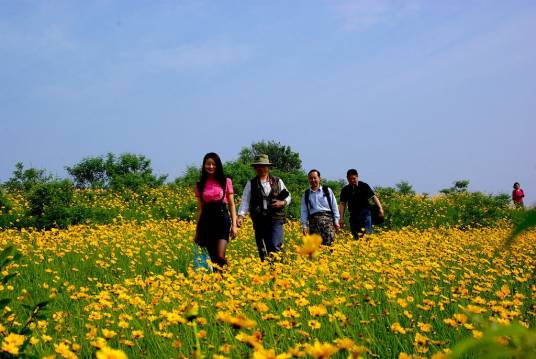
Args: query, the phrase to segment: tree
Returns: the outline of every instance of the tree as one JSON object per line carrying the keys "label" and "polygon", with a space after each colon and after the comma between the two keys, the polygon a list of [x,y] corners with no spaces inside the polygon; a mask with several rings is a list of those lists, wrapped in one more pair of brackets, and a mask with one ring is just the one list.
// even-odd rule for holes
{"label": "tree", "polygon": [[470,182],[469,180],[457,180],[459,181],[455,181],[453,186],[449,188],[447,188],[440,190],[440,192],[446,194],[467,192],[468,190],[468,186]]}
{"label": "tree", "polygon": [[107,186],[107,178],[105,160],[101,157],[95,157],[91,158],[86,158],[72,167],[66,167],[67,172],[73,177],[76,187],[82,188],[86,188],[90,187],[95,188],[101,188]]}
{"label": "tree", "polygon": [[46,183],[51,181],[55,178],[51,174],[47,174],[44,169],[36,169],[34,168],[24,169],[23,163],[19,162],[15,165],[15,169],[13,172],[13,176],[9,180],[4,183],[4,187],[9,191],[29,191],[33,186],[37,184]]}
{"label": "tree", "polygon": [[416,193],[415,192],[412,187],[412,186],[409,182],[405,181],[400,181],[399,183],[395,184],[397,190],[400,194],[407,195],[413,195]]}
{"label": "tree", "polygon": [[302,162],[299,153],[293,152],[289,146],[282,145],[278,142],[272,141],[263,141],[254,143],[249,147],[242,148],[240,152],[238,161],[243,163],[250,164],[257,155],[262,154],[266,154],[277,169],[286,172],[297,171],[301,170]]}
{"label": "tree", "polygon": [[144,186],[155,187],[162,185],[168,176],[155,176],[151,167],[151,161],[143,155],[137,155],[129,153],[124,153],[117,157],[113,153],[108,153],[105,159],[103,156],[85,158],[79,163],[71,167],[66,167],[67,172],[73,177],[77,187],[84,188],[90,187],[95,188],[110,188],[118,190],[126,188],[137,190]]}

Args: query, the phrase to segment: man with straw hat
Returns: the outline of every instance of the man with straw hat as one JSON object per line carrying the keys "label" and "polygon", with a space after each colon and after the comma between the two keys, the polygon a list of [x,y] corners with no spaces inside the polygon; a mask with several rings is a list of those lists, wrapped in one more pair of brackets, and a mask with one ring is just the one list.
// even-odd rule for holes
{"label": "man with straw hat", "polygon": [[251,165],[255,170],[256,176],[247,183],[244,189],[238,215],[237,226],[241,226],[247,212],[249,211],[253,224],[256,242],[261,260],[263,260],[271,253],[280,251],[283,243],[283,225],[285,217],[285,207],[290,204],[291,197],[283,182],[280,178],[270,175],[269,169],[272,165],[267,154],[259,154],[254,159]]}

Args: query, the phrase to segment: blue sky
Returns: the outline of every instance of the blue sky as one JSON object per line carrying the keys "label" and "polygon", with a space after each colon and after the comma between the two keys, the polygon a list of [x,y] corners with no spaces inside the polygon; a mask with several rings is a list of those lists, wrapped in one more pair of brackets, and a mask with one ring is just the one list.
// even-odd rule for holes
{"label": "blue sky", "polygon": [[0,182],[8,179],[19,160],[27,167],[45,168],[59,176],[67,176],[63,168],[89,156],[129,152],[149,156],[157,173],[168,174],[171,179],[181,175],[188,164],[199,164],[205,152],[217,151],[224,161],[235,159],[241,148],[261,140],[276,140],[300,153],[305,169],[317,168],[329,179],[343,178],[348,168],[357,167],[362,179],[374,186],[392,186],[401,180],[408,180],[418,192],[434,193],[460,179],[470,179],[470,189],[493,193],[510,192],[514,181],[520,181],[530,203],[536,202],[536,51],[536,1],[392,1],[386,0],[278,1],[0,1]]}

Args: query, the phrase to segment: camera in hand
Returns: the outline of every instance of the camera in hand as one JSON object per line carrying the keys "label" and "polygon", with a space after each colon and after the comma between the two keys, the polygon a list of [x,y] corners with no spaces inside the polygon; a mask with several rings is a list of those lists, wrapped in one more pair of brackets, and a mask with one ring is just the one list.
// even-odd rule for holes
{"label": "camera in hand", "polygon": [[287,189],[283,189],[275,198],[277,200],[285,200],[290,194]]}

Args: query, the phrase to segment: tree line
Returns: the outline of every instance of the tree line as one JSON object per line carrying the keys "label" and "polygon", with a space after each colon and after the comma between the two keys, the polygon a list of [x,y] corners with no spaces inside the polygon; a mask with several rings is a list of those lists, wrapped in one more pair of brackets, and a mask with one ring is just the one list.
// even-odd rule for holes
{"label": "tree line", "polygon": [[[29,203],[28,216],[33,219],[26,224],[39,228],[61,227],[94,219],[98,217],[108,217],[85,208],[73,208],[73,195],[76,190],[100,189],[124,193],[140,193],[149,188],[168,186],[177,187],[177,190],[193,190],[193,186],[199,178],[200,170],[199,166],[192,165],[187,167],[183,175],[170,182],[166,182],[168,176],[155,174],[151,165],[151,160],[143,155],[128,153],[117,155],[110,153],[100,156],[88,157],[73,165],[65,168],[70,177],[66,179],[57,178],[43,169],[25,168],[22,163],[17,163],[11,177],[5,182],[0,184],[0,228],[4,228],[8,225],[6,219],[3,226],[1,219],[12,207],[7,194],[21,193]],[[290,218],[299,218],[300,196],[308,186],[307,174],[302,167],[300,155],[287,146],[275,141],[259,141],[241,149],[236,160],[229,161],[224,163],[225,172],[233,181],[235,191],[239,197],[247,181],[253,177],[254,173],[250,165],[255,156],[262,153],[267,154],[274,165],[271,173],[282,178],[294,198],[287,211]],[[383,201],[391,201],[391,213],[386,215],[409,217],[406,212],[402,213],[400,196],[412,196],[416,194],[411,184],[406,181],[401,181],[393,187],[376,187],[375,191]],[[482,206],[501,208],[507,207],[509,203],[508,195],[495,196],[479,194],[479,200],[470,200]],[[452,187],[444,189],[440,192],[451,196],[468,192],[469,180],[458,180]],[[330,186],[337,194],[344,184],[344,180],[323,180],[323,185]],[[407,218],[406,222],[411,223],[413,219]],[[190,205],[190,210],[196,206]]]}

